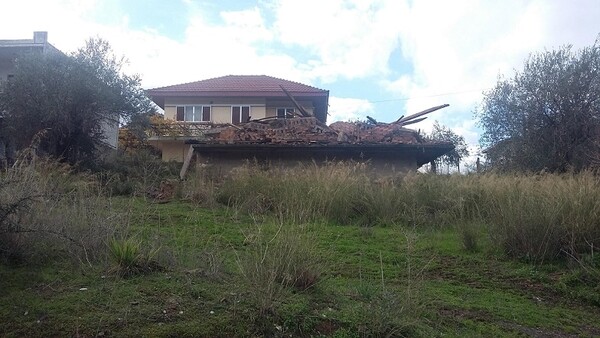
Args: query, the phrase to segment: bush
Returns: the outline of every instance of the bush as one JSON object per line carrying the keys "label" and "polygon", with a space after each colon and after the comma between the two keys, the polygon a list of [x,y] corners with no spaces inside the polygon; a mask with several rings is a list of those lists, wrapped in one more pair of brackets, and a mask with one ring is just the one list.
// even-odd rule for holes
{"label": "bush", "polygon": [[155,257],[159,250],[160,249],[155,249],[143,250],[141,241],[134,238],[128,238],[120,240],[114,238],[108,243],[110,257],[114,265],[110,270],[124,277],[161,269],[155,259]]}
{"label": "bush", "polygon": [[73,173],[69,166],[54,161],[38,158],[33,162],[23,161],[0,175],[0,255],[12,261],[39,261],[57,256],[67,256],[77,261],[87,262],[103,258],[105,252],[104,241],[115,232],[115,222],[119,222],[119,215],[114,212],[96,181],[90,176]]}
{"label": "bush", "polygon": [[154,188],[158,187],[161,182],[165,180],[179,177],[180,164],[163,162],[159,156],[148,150],[142,149],[136,152],[124,154],[122,153],[117,153],[113,156],[106,158],[97,172],[98,179],[106,189],[111,196],[144,196]]}
{"label": "bush", "polygon": [[243,256],[238,256],[238,265],[245,280],[252,291],[253,298],[261,314],[271,313],[284,295],[288,287],[303,291],[314,287],[320,279],[321,271],[320,259],[317,257],[314,245],[306,228],[298,225],[286,224],[281,224],[276,228],[272,223],[258,227],[258,233],[247,236],[251,239],[247,252],[242,253]]}

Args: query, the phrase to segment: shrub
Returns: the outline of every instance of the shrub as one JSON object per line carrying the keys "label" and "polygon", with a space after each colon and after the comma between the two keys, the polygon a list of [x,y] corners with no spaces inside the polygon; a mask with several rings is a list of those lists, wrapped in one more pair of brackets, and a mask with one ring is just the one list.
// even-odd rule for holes
{"label": "shrub", "polygon": [[3,213],[0,217],[0,255],[11,260],[26,261],[39,261],[59,255],[85,262],[102,258],[105,251],[103,243],[115,230],[114,222],[118,222],[120,216],[114,212],[95,180],[87,175],[73,173],[69,167],[55,161],[38,158],[34,162],[23,161],[0,175],[0,209]]}
{"label": "shrub", "polygon": [[110,271],[122,276],[129,276],[160,269],[160,267],[154,258],[160,249],[155,249],[143,250],[141,241],[134,238],[128,238],[120,240],[114,238],[108,243],[110,257],[114,264]]}
{"label": "shrub", "polygon": [[97,172],[98,179],[106,189],[107,192],[114,196],[130,195],[143,196],[153,188],[158,187],[161,182],[167,179],[178,178],[180,166],[180,164],[163,162],[160,157],[148,150],[141,150],[128,154],[118,153],[106,158]]}
{"label": "shrub", "polygon": [[272,224],[267,224],[259,227],[258,232],[249,246],[247,251],[238,256],[238,265],[242,275],[252,291],[253,298],[260,312],[264,314],[272,312],[285,293],[287,288],[291,287],[301,291],[314,287],[320,279],[321,271],[320,259],[317,255],[314,245],[306,228],[298,225],[286,224],[280,224],[277,228]]}

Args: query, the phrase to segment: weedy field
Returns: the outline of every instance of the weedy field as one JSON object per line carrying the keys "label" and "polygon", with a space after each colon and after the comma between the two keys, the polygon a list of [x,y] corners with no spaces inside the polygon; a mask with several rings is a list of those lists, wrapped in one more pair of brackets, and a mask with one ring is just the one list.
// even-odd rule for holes
{"label": "weedy field", "polygon": [[[173,198],[159,203],[138,193],[157,181],[144,176],[127,190],[121,177],[76,174],[52,162],[14,168],[0,176],[0,212],[0,336],[24,336],[320,336],[343,337],[382,336],[600,336],[600,259],[595,251],[600,243],[600,180],[592,173],[569,175],[503,176],[490,174],[474,176],[437,176],[416,174],[383,180],[371,179],[366,166],[334,164],[325,167],[307,166],[287,171],[248,166],[226,177],[200,170],[179,185]],[[125,191],[126,196],[114,196],[114,191]]]}

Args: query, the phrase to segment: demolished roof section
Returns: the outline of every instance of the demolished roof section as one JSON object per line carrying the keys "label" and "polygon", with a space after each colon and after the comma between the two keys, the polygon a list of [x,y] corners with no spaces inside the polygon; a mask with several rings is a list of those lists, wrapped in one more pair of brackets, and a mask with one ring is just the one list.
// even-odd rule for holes
{"label": "demolished roof section", "polygon": [[[432,143],[424,140],[419,133],[411,129],[404,128],[404,126],[422,121],[426,118],[422,116],[449,106],[445,104],[430,108],[415,114],[400,118],[392,123],[381,123],[368,116],[368,122],[336,122],[328,126],[314,117],[305,115],[288,118],[278,118],[274,117],[251,121],[237,125],[220,125],[205,133],[205,137],[202,141],[196,140],[192,143],[244,143],[303,144],[417,144]],[[290,94],[286,90],[286,94],[292,98]]]}
{"label": "demolished roof section", "polygon": [[217,125],[205,132],[203,139],[193,141],[193,143],[252,144],[262,144],[266,143],[277,144],[404,144],[420,144],[425,142],[419,134],[413,130],[404,128],[396,124],[374,124],[362,122],[337,122],[327,126],[314,117],[295,117],[286,119],[268,119],[243,123],[239,125]]}

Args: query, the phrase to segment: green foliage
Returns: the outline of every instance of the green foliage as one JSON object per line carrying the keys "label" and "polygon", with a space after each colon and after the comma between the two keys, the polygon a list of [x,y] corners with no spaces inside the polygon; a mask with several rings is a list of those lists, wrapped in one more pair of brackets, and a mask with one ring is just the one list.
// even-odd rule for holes
{"label": "green foliage", "polygon": [[481,108],[478,113],[480,124],[484,131],[481,140],[483,147],[487,149],[487,158],[492,167],[502,170],[512,170],[536,172],[543,170],[554,172],[577,171],[597,165],[600,158],[598,139],[600,131],[600,101],[594,98],[600,94],[600,38],[592,46],[573,52],[569,46],[555,50],[532,54],[526,62],[522,71],[517,72],[513,78],[507,79],[500,78],[496,86],[486,93]]}
{"label": "green foliage", "polygon": [[106,129],[116,129],[121,121],[126,121],[139,114],[147,113],[153,110],[141,87],[139,77],[122,74],[123,61],[115,58],[108,43],[100,39],[89,39],[85,46],[72,55],[68,56],[58,53],[36,54],[26,54],[18,58],[15,76],[0,93],[0,111],[4,112],[4,129],[19,149],[29,146],[37,135],[41,135],[37,150],[72,164],[83,164],[89,166],[94,162],[96,150],[105,143]]}
{"label": "green foliage", "polygon": [[155,270],[159,270],[160,267],[155,259],[159,249],[144,249],[142,241],[132,237],[119,240],[114,238],[108,243],[110,259],[112,260],[114,265],[110,270],[121,276],[130,276]]}
{"label": "green foliage", "polygon": [[454,149],[435,160],[437,167],[441,167],[442,164],[454,166],[460,168],[460,164],[461,160],[470,155],[467,146],[467,145],[463,137],[455,133],[449,128],[440,124],[435,120],[431,134],[425,136],[432,141],[445,142],[449,142],[454,145]]}
{"label": "green foliage", "polygon": [[118,152],[104,158],[98,166],[99,170],[96,175],[101,183],[112,196],[143,196],[153,189],[157,188],[163,180],[178,178],[180,168],[180,164],[163,162],[158,155],[146,149],[140,149],[138,152],[127,153]]}

